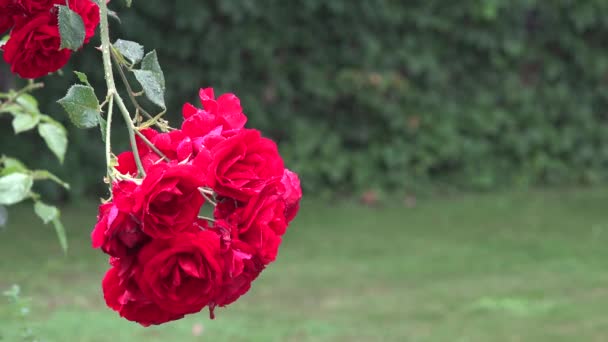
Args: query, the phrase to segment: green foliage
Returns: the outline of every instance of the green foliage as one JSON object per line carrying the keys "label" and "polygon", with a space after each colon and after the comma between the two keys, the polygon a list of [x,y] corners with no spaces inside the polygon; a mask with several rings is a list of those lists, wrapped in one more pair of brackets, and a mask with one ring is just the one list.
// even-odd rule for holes
{"label": "green foliage", "polygon": [[[67,253],[67,240],[64,227],[60,221],[60,210],[55,207],[41,202],[41,195],[34,191],[33,187],[36,181],[50,180],[68,190],[70,186],[48,170],[31,170],[22,162],[18,159],[1,155],[0,160],[0,227],[6,226],[8,218],[8,212],[5,206],[10,206],[28,199],[34,200],[34,211],[42,220],[45,224],[52,223],[54,227],[62,249]],[[30,130],[37,126],[39,135],[43,138],[49,148],[62,163],[67,147],[66,129],[59,123],[48,116],[40,113],[36,99],[27,93],[33,90],[42,87],[42,83],[36,83],[30,82],[28,85],[16,92],[0,93],[0,114],[7,113],[13,116],[13,128],[16,134]],[[13,295],[18,296],[18,288],[12,288],[17,292]]]}
{"label": "green foliage", "polygon": [[76,51],[82,46],[85,38],[85,30],[84,23],[79,14],[73,11],[69,7],[62,5],[58,5],[58,21],[61,40],[60,48],[67,48]]}
{"label": "green foliage", "polygon": [[70,87],[66,95],[61,99],[57,101],[65,110],[68,114],[70,119],[75,126],[79,128],[89,128],[97,126],[99,122],[100,105],[92,87],[90,86],[77,84]]}
{"label": "green foliage", "polygon": [[160,67],[156,53],[156,51],[151,51],[143,58],[140,70],[133,70],[134,76],[141,85],[146,96],[150,101],[163,109],[166,108],[164,96],[165,96],[165,81],[163,72]]}
{"label": "green foliage", "polygon": [[16,172],[0,177],[0,204],[5,205],[12,205],[20,202],[30,196],[30,192],[34,181],[32,175],[24,173]]}
{"label": "green foliage", "polygon": [[[136,1],[131,10],[120,10],[120,2],[110,4],[120,12],[122,25],[113,25],[113,33],[156,48],[167,76],[167,104],[171,120],[178,120],[182,103],[196,100],[198,87],[214,86],[217,92],[233,91],[240,96],[251,126],[261,128],[264,133],[278,140],[287,165],[300,173],[305,190],[359,191],[372,187],[390,190],[419,189],[431,185],[450,185],[468,189],[490,189],[522,185],[606,182],[608,175],[608,80],[608,66],[603,39],[608,33],[608,3],[601,1],[480,0],[463,2],[369,0],[371,1],[269,0],[261,6],[253,1]],[[95,147],[83,132],[78,135],[72,165],[103,169],[103,158],[99,152],[96,167],[90,153]],[[98,73],[90,79],[103,80],[103,76],[90,61],[91,55],[76,56],[77,69]],[[81,184],[94,184],[101,174],[83,171]]]}
{"label": "green foliage", "polygon": [[114,48],[124,57],[129,60],[131,64],[135,64],[140,62],[144,56],[144,47],[140,44],[136,42],[128,41],[120,39],[113,44]]}

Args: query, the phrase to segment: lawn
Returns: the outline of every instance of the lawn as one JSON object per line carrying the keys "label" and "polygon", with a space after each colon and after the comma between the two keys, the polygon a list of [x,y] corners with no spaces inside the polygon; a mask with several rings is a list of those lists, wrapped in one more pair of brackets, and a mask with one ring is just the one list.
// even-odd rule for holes
{"label": "lawn", "polygon": [[[107,266],[105,257],[98,251],[90,249],[89,234],[95,219],[95,205],[84,203],[64,209],[63,217],[68,230],[70,249],[67,258],[62,255],[51,228],[42,226],[27,208],[20,207],[11,211],[11,222],[0,235],[0,289],[15,283],[21,284],[24,295],[32,298],[29,326],[44,340],[61,342],[124,341],[517,341],[608,341],[608,190],[581,190],[537,191],[422,199],[412,208],[400,202],[376,208],[370,208],[351,203],[329,204],[311,201],[304,203],[301,214],[288,231],[277,262],[264,272],[247,295],[227,308],[216,310],[217,318],[212,321],[205,312],[159,327],[144,328],[124,320],[105,307],[100,290],[100,281]],[[12,342],[11,335],[22,323],[8,317],[8,302],[0,296],[0,334]]]}

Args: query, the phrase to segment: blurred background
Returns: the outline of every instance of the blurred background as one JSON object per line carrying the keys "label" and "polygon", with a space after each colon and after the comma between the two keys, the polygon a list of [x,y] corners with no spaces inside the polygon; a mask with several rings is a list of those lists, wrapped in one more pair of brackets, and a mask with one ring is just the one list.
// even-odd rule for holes
{"label": "blurred background", "polygon": [[[197,103],[198,88],[213,86],[217,93],[233,92],[239,96],[251,126],[276,140],[287,166],[300,174],[305,195],[301,213],[285,237],[278,260],[262,274],[250,293],[228,308],[220,310],[212,322],[203,313],[166,326],[144,329],[124,321],[104,306],[99,286],[107,262],[102,254],[89,248],[89,235],[95,220],[97,198],[105,196],[103,147],[96,130],[84,131],[73,128],[56,102],[75,79],[71,70],[84,71],[102,91],[102,72],[96,50],[90,46],[75,57],[61,75],[44,78],[47,88],[36,93],[43,110],[70,127],[70,143],[65,163],[60,166],[34,133],[14,136],[8,118],[0,118],[0,151],[20,158],[33,167],[47,168],[72,183],[69,193],[49,183],[38,189],[50,200],[61,201],[71,247],[64,258],[51,229],[41,226],[28,207],[11,209],[7,227],[0,234],[0,289],[19,283],[25,296],[32,298],[28,320],[13,319],[0,297],[0,335],[27,327],[47,341],[224,341],[608,341],[606,246],[608,242],[608,62],[608,2],[601,0],[524,0],[410,1],[230,0],[201,2],[194,0],[135,0],[129,11],[118,0],[111,3],[123,22],[113,21],[113,36],[140,42],[148,49],[157,49],[167,82],[170,121],[178,126],[183,102]],[[2,65],[0,87],[19,85]],[[115,129],[117,146],[128,147],[125,133]]]}

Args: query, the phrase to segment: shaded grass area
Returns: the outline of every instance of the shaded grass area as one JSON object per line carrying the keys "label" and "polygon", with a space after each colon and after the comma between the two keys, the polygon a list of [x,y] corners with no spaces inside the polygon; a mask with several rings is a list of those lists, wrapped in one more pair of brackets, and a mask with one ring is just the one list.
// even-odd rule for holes
{"label": "shaded grass area", "polygon": [[[89,235],[96,213],[94,205],[86,203],[64,209],[64,218],[70,240],[70,250],[67,258],[63,256],[51,228],[42,226],[27,208],[15,208],[6,231],[0,233],[0,289],[17,282],[33,301],[29,324],[36,334],[49,341],[400,341],[608,341],[608,212],[608,190],[562,190],[467,196],[419,201],[415,208],[407,208],[400,203],[378,208],[369,208],[350,203],[332,204],[306,202],[287,234],[277,262],[264,272],[247,295],[227,308],[217,310],[217,319],[210,321],[206,312],[159,327],[143,328],[122,319],[104,306],[99,283],[107,267],[106,258],[98,251],[90,249]],[[21,327],[21,323],[7,315],[8,307],[4,298],[0,298],[0,332],[7,336]]]}

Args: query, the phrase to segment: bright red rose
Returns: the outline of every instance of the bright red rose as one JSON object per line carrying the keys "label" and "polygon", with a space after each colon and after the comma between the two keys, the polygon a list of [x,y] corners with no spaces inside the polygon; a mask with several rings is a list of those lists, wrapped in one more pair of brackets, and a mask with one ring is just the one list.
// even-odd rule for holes
{"label": "bright red rose", "polygon": [[214,305],[221,306],[225,306],[235,301],[249,290],[253,281],[254,281],[264,268],[263,263],[258,258],[254,256],[255,251],[251,246],[241,241],[233,240],[226,244],[227,248],[222,252],[225,267],[223,285],[216,296],[213,300]]}
{"label": "bright red rose", "polygon": [[12,30],[10,38],[4,46],[4,58],[7,63],[11,65],[11,71],[24,78],[37,78],[58,70],[66,64],[71,55],[70,49],[59,49],[60,43],[60,37],[57,23],[56,14],[49,13],[43,13],[34,18],[28,20],[26,24]]}
{"label": "bright red rose", "polygon": [[302,197],[302,192],[299,178],[297,174],[285,168],[281,182],[283,186],[282,198],[284,199],[286,208],[285,209],[285,217],[288,223],[295,218],[299,209],[300,200]]}
{"label": "bright red rose", "polygon": [[134,205],[132,209],[141,222],[143,232],[154,238],[169,238],[178,233],[192,228],[193,222],[197,219],[200,209],[204,202],[204,198],[198,190],[204,183],[203,175],[199,169],[191,165],[160,163],[149,168],[147,174],[142,183],[134,192]]}
{"label": "bright red rose", "polygon": [[217,194],[235,199],[244,202],[260,193],[268,183],[281,178],[284,170],[283,161],[280,156],[276,145],[272,140],[261,137],[260,132],[252,129],[244,129],[232,132],[224,139],[209,147],[208,151],[199,153],[193,163],[207,171],[207,185],[215,190]]}
{"label": "bright red rose", "polygon": [[[176,130],[166,133],[159,133],[152,129],[148,128],[140,131],[163,155],[171,161],[183,162],[191,158],[193,154],[193,146],[190,137],[184,135],[180,130]],[[138,136],[136,136],[136,142],[142,165],[145,171],[157,164],[161,163],[163,158]],[[117,156],[118,162],[117,170],[121,173],[136,176],[138,171],[133,153],[129,151],[121,153]]]}
{"label": "bright red rose", "polygon": [[115,257],[125,257],[134,252],[148,237],[141,231],[138,223],[134,220],[132,216],[121,211],[112,203],[107,203],[99,206],[99,210],[98,221],[92,233],[92,248],[100,248],[106,253]]}
{"label": "bright red rose", "polygon": [[137,322],[143,326],[156,325],[170,321],[180,319],[183,315],[166,311],[161,308],[142,294],[134,280],[129,277],[123,280],[117,267],[112,267],[107,272],[102,282],[102,286],[106,303],[111,308],[119,313],[121,317]]}
{"label": "bright red rose", "polygon": [[117,158],[118,165],[114,168],[122,174],[126,175],[137,176],[137,168],[133,152],[127,151],[128,152],[123,152],[118,155]]}
{"label": "bright red rose", "polygon": [[226,222],[226,225],[232,229],[230,236],[234,239],[240,240],[250,245],[255,251],[265,265],[275,260],[281,240],[281,235],[283,235],[287,227],[287,222],[285,218],[285,203],[280,194],[281,184],[274,183],[265,188],[258,196],[252,198],[243,207],[236,207],[234,201],[226,199],[219,203],[215,210],[215,216],[221,223]]}
{"label": "bright red rose", "polygon": [[243,114],[239,99],[233,94],[223,94],[216,100],[214,94],[213,87],[199,90],[199,97],[204,109],[199,109],[188,103],[183,106],[183,115],[185,120],[182,125],[182,129],[184,133],[192,138],[204,136],[216,128],[221,126],[223,130],[242,129],[248,118]]}
{"label": "bright red rose", "polygon": [[222,284],[223,266],[220,254],[220,239],[215,232],[208,230],[200,230],[193,233],[183,233],[170,239],[159,239],[153,240],[142,248],[138,255],[137,261],[138,265],[137,281],[144,294],[164,310],[178,314],[185,314],[198,312],[214,298],[218,289]]}

